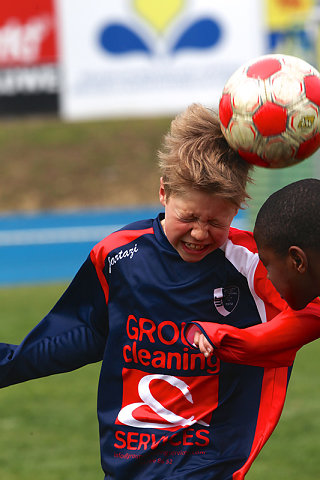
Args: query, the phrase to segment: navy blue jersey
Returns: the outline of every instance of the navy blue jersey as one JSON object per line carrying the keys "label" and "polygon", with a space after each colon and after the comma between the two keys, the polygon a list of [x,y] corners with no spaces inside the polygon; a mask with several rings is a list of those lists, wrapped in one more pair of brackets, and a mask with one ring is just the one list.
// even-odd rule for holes
{"label": "navy blue jersey", "polygon": [[98,411],[102,465],[106,480],[187,480],[227,480],[243,478],[249,467],[276,425],[283,407],[289,375],[289,368],[267,368],[226,363],[213,356],[206,358],[197,350],[191,349],[184,335],[184,326],[191,321],[218,322],[243,328],[269,320],[281,310],[282,301],[266,278],[251,233],[230,229],[229,239],[223,246],[196,263],[186,263],[170,244],[162,230],[161,215],[156,219],[136,222],[112,234],[96,245],[68,288],[54,307],[19,346],[0,344],[0,387],[39,377],[72,370],[93,362],[102,361],[98,395]]}

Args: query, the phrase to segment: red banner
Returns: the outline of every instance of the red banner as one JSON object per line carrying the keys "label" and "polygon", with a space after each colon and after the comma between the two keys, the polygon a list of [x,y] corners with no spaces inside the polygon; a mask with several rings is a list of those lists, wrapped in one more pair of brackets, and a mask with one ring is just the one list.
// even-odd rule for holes
{"label": "red banner", "polygon": [[2,2],[0,9],[0,68],[5,68],[53,63],[57,63],[57,27],[54,0],[14,0],[10,2]]}

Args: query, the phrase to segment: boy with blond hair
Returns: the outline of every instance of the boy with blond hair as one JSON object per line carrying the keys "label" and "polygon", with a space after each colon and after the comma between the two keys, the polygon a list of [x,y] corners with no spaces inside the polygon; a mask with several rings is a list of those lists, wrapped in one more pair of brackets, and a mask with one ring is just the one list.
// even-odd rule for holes
{"label": "boy with blond hair", "polygon": [[98,412],[102,466],[106,480],[187,480],[241,480],[276,425],[284,402],[290,371],[287,367],[275,369],[228,364],[213,355],[207,358],[190,349],[184,334],[185,324],[198,319],[209,322],[223,318],[226,323],[246,327],[270,320],[284,308],[285,304],[267,279],[251,234],[231,227],[231,223],[248,196],[246,189],[250,168],[228,145],[221,132],[218,118],[215,113],[199,105],[193,105],[175,118],[159,154],[161,175],[159,197],[164,210],[156,218],[135,222],[113,233],[96,245],[68,288],[50,312],[33,330],[20,345],[0,344],[0,387],[48,375],[69,371],[89,363],[102,361],[98,398]]}

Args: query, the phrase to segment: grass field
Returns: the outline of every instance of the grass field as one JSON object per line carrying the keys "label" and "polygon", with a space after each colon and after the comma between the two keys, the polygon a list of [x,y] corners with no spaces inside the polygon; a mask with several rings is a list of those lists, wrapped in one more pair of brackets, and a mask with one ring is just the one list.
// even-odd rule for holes
{"label": "grass field", "polygon": [[58,118],[35,118],[17,119],[10,121],[0,121],[1,168],[0,185],[0,211],[17,210],[43,210],[55,208],[81,208],[111,206],[122,206],[158,203],[158,193],[159,177],[156,157],[162,137],[169,127],[170,120],[166,118],[127,120],[107,120],[73,123],[63,123]]}
{"label": "grass field", "polygon": [[[92,480],[102,478],[99,453],[98,425],[96,415],[96,398],[99,370],[99,365],[90,365],[78,371],[17,385],[1,390],[0,478],[7,480],[62,480],[71,479]],[[36,287],[27,287],[11,289],[0,289],[1,318],[0,337],[3,342],[19,343],[27,332],[32,328],[53,305],[64,289],[64,284]]]}
{"label": "grass field", "polygon": [[[74,372],[29,382],[1,390],[0,476],[6,480],[72,480],[76,479],[87,480],[103,479],[99,456],[98,427],[96,416],[96,396],[99,372],[99,365],[91,365]],[[298,354],[289,388],[287,399],[282,417],[276,430],[247,475],[247,480],[280,480],[284,479],[297,480],[314,480],[320,478],[320,464],[318,460],[320,449],[320,403],[318,399],[320,392],[318,377],[318,360],[320,356],[320,342],[316,341],[302,349]],[[19,343],[27,332],[32,328],[53,305],[64,289],[66,285],[45,285],[0,290],[1,319],[0,326],[0,337],[3,342]]]}
{"label": "grass field", "polygon": [[[44,210],[52,209],[127,206],[158,204],[159,172],[157,162],[157,152],[170,124],[171,118],[158,118],[118,120],[107,120],[63,123],[57,118],[31,118],[8,121],[0,120],[1,169],[0,182],[0,212]],[[309,159],[288,169],[270,170],[262,168],[256,168],[252,175],[254,183],[248,187],[252,199],[249,204],[250,229],[253,224],[258,208],[269,194],[288,183],[302,178],[311,177],[320,178],[320,152]]]}

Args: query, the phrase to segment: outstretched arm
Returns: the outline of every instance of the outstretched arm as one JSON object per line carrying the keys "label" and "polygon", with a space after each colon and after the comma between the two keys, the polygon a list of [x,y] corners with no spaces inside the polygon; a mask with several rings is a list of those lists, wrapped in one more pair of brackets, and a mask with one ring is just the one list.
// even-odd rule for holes
{"label": "outstretched arm", "polygon": [[288,309],[279,314],[269,322],[253,326],[245,329],[241,329],[228,325],[205,322],[193,322],[187,326],[186,336],[190,344],[198,346],[204,354],[208,355],[212,352],[222,360],[227,362],[267,367],[290,366],[293,362],[297,351],[304,345],[320,337],[320,304],[316,302],[299,311]]}
{"label": "outstretched arm", "polygon": [[48,314],[27,336],[20,345],[0,344],[0,388],[32,379],[73,370],[87,364],[101,360],[107,335],[108,324],[107,319],[107,310],[105,298],[94,267],[89,257],[81,268],[68,288],[54,307]]}

